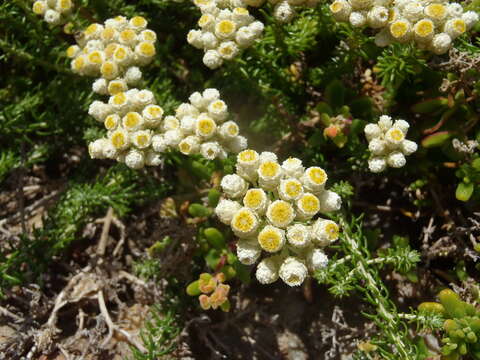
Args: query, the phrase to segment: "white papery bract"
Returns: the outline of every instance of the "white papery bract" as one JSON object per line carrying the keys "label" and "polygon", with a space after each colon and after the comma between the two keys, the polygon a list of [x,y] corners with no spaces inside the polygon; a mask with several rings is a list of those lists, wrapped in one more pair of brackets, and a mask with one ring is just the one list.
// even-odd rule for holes
{"label": "white papery bract", "polygon": [[33,2],[32,10],[36,15],[43,16],[44,20],[48,23],[52,25],[58,25],[66,22],[68,17],[72,12],[74,5],[72,0],[55,0],[51,1],[43,0],[38,0]]}
{"label": "white papery bract", "polygon": [[125,162],[127,166],[136,169],[142,168],[146,165],[155,166],[161,164],[160,155],[167,148],[165,135],[159,134],[163,115],[163,109],[155,103],[153,93],[147,90],[132,89],[125,92],[120,92],[110,97],[107,103],[95,101],[89,106],[89,114],[98,121],[103,123],[107,131],[107,137],[96,140],[89,144],[89,153],[92,158],[102,158],[114,159],[121,162]]}
{"label": "white papery bract", "polygon": [[403,167],[406,163],[406,156],[413,154],[418,148],[417,144],[411,140],[407,140],[406,137],[409,127],[408,122],[400,119],[394,122],[390,116],[386,115],[381,115],[377,124],[367,124],[364,129],[366,137],[369,143],[368,147],[371,154],[368,164],[370,171],[376,173],[384,171],[388,166],[396,168]]}
{"label": "white papery bract", "polygon": [[139,66],[146,65],[152,61],[156,52],[155,47],[156,35],[153,31],[146,29],[147,21],[142,17],[138,16],[128,19],[121,15],[111,19],[106,20],[104,24],[93,23],[87,27],[77,39],[78,45],[73,45],[67,49],[67,56],[72,59],[71,67],[74,72],[85,76],[90,76],[98,78],[93,85],[94,92],[105,95],[112,95],[137,85],[142,76]]}
{"label": "white papery bract", "polygon": [[375,39],[376,45],[382,47],[387,46],[393,42],[408,43],[412,42],[417,44],[420,48],[428,50],[438,55],[446,53],[451,47],[453,40],[472,28],[479,19],[478,13],[471,11],[464,12],[462,4],[445,1],[433,0],[334,0],[330,5],[330,11],[336,20],[342,22],[348,22],[355,27],[362,27],[366,26],[378,30]]}
{"label": "white papery bract", "polygon": [[203,90],[203,93],[197,92],[193,93],[189,98],[190,103],[183,103],[177,108],[175,117],[169,117],[165,118],[164,126],[166,142],[171,148],[176,149],[186,155],[201,154],[207,159],[212,160],[217,158],[222,159],[226,157],[228,153],[237,153],[245,149],[247,145],[245,138],[239,135],[239,126],[233,121],[226,121],[229,115],[226,103],[220,99],[220,93],[214,88]]}
{"label": "white papery bract", "polygon": [[211,69],[215,69],[221,66],[224,61],[232,60],[244,49],[252,45],[254,41],[260,37],[263,31],[263,23],[256,21],[249,13],[243,1],[194,1],[195,5],[200,9],[202,14],[198,22],[199,30],[191,30],[187,35],[187,42],[193,46],[204,51],[203,63]]}
{"label": "white papery bract", "polygon": [[[261,253],[271,256],[260,261],[257,267],[256,276],[260,283],[269,284],[280,278],[290,286],[300,285],[308,274],[323,266],[326,260],[322,255],[321,249],[336,240],[339,235],[339,227],[335,222],[318,217],[318,213],[325,213],[339,210],[341,206],[341,197],[334,192],[326,189],[327,174],[322,168],[314,166],[305,169],[300,159],[290,158],[280,163],[277,155],[271,152],[258,153],[251,149],[246,149],[237,154],[236,173],[224,176],[220,183],[224,195],[214,211],[222,223],[229,224],[239,240],[237,247],[237,256],[243,264],[252,265],[261,257]],[[189,101],[200,106],[204,102],[200,96],[192,95]],[[188,107],[183,107],[182,112],[189,113]]]}

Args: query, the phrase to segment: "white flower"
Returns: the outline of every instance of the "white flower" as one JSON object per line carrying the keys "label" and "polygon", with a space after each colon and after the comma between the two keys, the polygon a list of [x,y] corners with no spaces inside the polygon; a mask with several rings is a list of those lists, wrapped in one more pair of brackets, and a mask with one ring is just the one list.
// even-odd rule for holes
{"label": "white flower", "polygon": [[150,130],[141,130],[132,134],[132,142],[136,147],[140,149],[144,149],[150,146],[152,139],[152,135]]}
{"label": "white flower", "polygon": [[243,264],[247,265],[251,265],[255,263],[260,256],[261,252],[261,249],[256,239],[241,239],[237,242],[236,247],[237,257],[239,261]]}
{"label": "white flower", "polygon": [[101,159],[105,158],[104,152],[103,150],[105,146],[108,141],[107,139],[101,138],[89,143],[88,148],[89,154],[92,159]]}
{"label": "white flower", "polygon": [[202,49],[204,45],[203,44],[202,35],[202,31],[200,30],[190,30],[188,34],[187,35],[187,42],[191,45],[199,49]]}
{"label": "white flower", "polygon": [[218,142],[214,141],[212,142],[208,142],[201,144],[200,149],[200,154],[204,157],[209,160],[212,160],[220,156],[222,150]]}
{"label": "white flower", "polygon": [[208,67],[211,69],[215,69],[222,65],[223,61],[220,55],[217,51],[213,50],[208,50],[204,55],[203,59],[203,63]]}
{"label": "white flower", "polygon": [[383,171],[386,169],[387,165],[385,158],[381,157],[372,157],[372,158],[368,160],[368,162],[369,170],[374,173],[378,173]]}
{"label": "white flower", "polygon": [[367,20],[370,27],[375,28],[381,28],[385,26],[387,24],[389,15],[388,9],[382,6],[375,6],[368,12],[367,16]]}
{"label": "white flower", "polygon": [[409,21],[414,22],[420,19],[424,16],[424,8],[420,2],[416,1],[409,1],[405,6],[402,11],[402,13],[403,17]]}
{"label": "white flower", "polygon": [[382,134],[382,130],[381,129],[377,124],[370,123],[365,126],[364,130],[367,140],[370,141],[375,138],[379,138]]}
{"label": "white flower", "polygon": [[47,9],[44,15],[44,20],[48,23],[52,25],[56,25],[60,23],[61,19],[61,17],[60,13],[52,9]]}
{"label": "white flower", "polygon": [[418,147],[418,145],[413,141],[407,140],[403,140],[401,144],[401,150],[404,154],[408,156],[417,151]]}
{"label": "white flower", "polygon": [[125,158],[125,164],[129,167],[133,169],[139,169],[144,167],[144,163],[145,159],[143,153],[137,150],[130,150],[127,154]]}
{"label": "white flower", "polygon": [[303,188],[302,183],[298,180],[294,178],[290,178],[286,179],[280,180],[280,184],[278,188],[279,197],[283,200],[288,201],[297,200],[303,193]]}
{"label": "white flower", "polygon": [[258,281],[262,284],[270,284],[276,281],[279,276],[278,272],[279,268],[279,259],[275,256],[273,256],[268,258],[264,258],[258,265],[256,271],[256,277]]}
{"label": "white flower", "polygon": [[241,209],[241,205],[238,202],[226,199],[221,199],[217,205],[215,209],[215,213],[221,222],[225,224],[230,225],[234,215]]}
{"label": "white flower", "polygon": [[350,24],[355,27],[360,27],[364,26],[367,22],[367,18],[364,13],[356,11],[350,13],[349,20]]}
{"label": "white flower", "polygon": [[292,205],[288,202],[281,200],[276,200],[269,205],[267,209],[266,216],[272,225],[281,228],[285,228],[292,222],[295,217],[295,213]]}
{"label": "white flower", "polygon": [[178,148],[181,153],[185,155],[195,154],[199,152],[200,146],[200,142],[201,142],[200,138],[196,136],[190,135],[181,140],[178,145]]}
{"label": "white flower", "polygon": [[398,19],[389,24],[389,28],[391,36],[399,42],[406,42],[411,39],[412,31],[412,26],[410,22],[408,20],[404,19]]}
{"label": "white flower", "polygon": [[251,29],[249,26],[244,26],[240,28],[239,28],[235,36],[235,41],[238,45],[241,48],[245,48],[250,46],[255,40],[257,36],[255,34]]}
{"label": "white flower", "polygon": [[408,122],[404,120],[400,119],[394,122],[393,126],[400,129],[406,134],[410,126]]}
{"label": "white flower", "polygon": [[309,219],[316,215],[320,210],[320,201],[318,197],[311,193],[305,193],[300,197],[296,203],[298,212],[298,219]]}
{"label": "white flower", "polygon": [[333,17],[338,21],[342,21],[344,22],[348,21],[352,8],[348,1],[344,0],[336,0],[331,4],[329,8],[332,13]]}
{"label": "white flower", "polygon": [[386,143],[385,141],[378,138],[373,138],[375,139],[370,140],[368,150],[374,155],[380,155],[384,154],[387,148]]}
{"label": "white flower", "polygon": [[195,133],[195,128],[197,120],[196,117],[195,117],[189,115],[182,117],[180,121],[180,128],[182,132],[186,135],[187,135]]}
{"label": "white flower", "polygon": [[184,136],[181,130],[179,129],[172,129],[174,130],[169,130],[165,132],[164,137],[165,141],[168,146],[173,147],[177,146],[183,138]]}
{"label": "white flower", "polygon": [[329,261],[327,255],[320,249],[313,249],[308,252],[308,253],[306,257],[309,268],[313,271],[315,271],[327,267]]}
{"label": "white flower", "polygon": [[448,34],[452,39],[454,39],[466,32],[467,28],[465,21],[461,18],[454,18],[447,21],[446,22],[444,26],[444,32]]}
{"label": "white flower", "polygon": [[274,226],[266,225],[259,233],[257,238],[258,242],[261,248],[267,252],[272,253],[276,252],[282,249],[285,243],[285,231]]}
{"label": "white flower", "polygon": [[402,167],[406,164],[406,160],[404,154],[398,151],[397,151],[390,153],[387,158],[387,161],[388,165],[394,168],[398,168]]}
{"label": "white flower", "polygon": [[157,152],[161,153],[165,152],[168,147],[168,145],[163,134],[157,134],[152,137],[152,148]]}
{"label": "white flower", "polygon": [[97,121],[102,122],[105,120],[106,116],[110,114],[112,110],[111,106],[100,101],[94,101],[89,107],[88,114],[95,118]]}
{"label": "white flower", "polygon": [[275,18],[276,19],[280,22],[286,23],[291,21],[295,15],[295,12],[293,8],[288,2],[289,1],[281,1],[275,5],[273,14]]}
{"label": "white flower", "polygon": [[262,22],[258,21],[253,21],[249,26],[249,28],[255,35],[257,37],[261,35],[264,29],[264,25]]}
{"label": "white flower", "polygon": [[199,115],[199,110],[192,105],[187,103],[182,103],[176,110],[176,114],[177,118],[181,119],[185,116],[189,116],[196,117]]}
{"label": "white flower", "polygon": [[227,121],[220,126],[219,131],[219,135],[224,139],[230,139],[235,137],[238,136],[239,132],[239,128],[237,124],[233,121]]}
{"label": "white flower", "polygon": [[364,10],[370,8],[373,4],[374,1],[372,0],[350,0],[349,2],[354,10]]}
{"label": "white flower", "polygon": [[304,248],[310,244],[311,236],[311,231],[309,227],[303,224],[298,223],[293,225],[292,225],[287,228],[287,239],[290,244],[296,247],[300,248]]}
{"label": "white flower", "polygon": [[125,81],[130,85],[134,85],[138,83],[141,79],[142,77],[142,73],[140,69],[136,66],[131,66],[133,67],[129,67],[125,75]]}
{"label": "white flower", "polygon": [[392,127],[393,122],[391,117],[387,115],[383,115],[381,116],[380,117],[378,123],[379,128],[383,131],[385,132],[386,131]]}
{"label": "white flower", "polygon": [[276,154],[272,152],[269,152],[265,151],[260,154],[260,161],[261,163],[270,161],[273,162],[277,162],[278,160],[278,158]]}
{"label": "white flower", "polygon": [[228,197],[233,198],[238,198],[244,196],[248,189],[248,185],[245,180],[236,174],[230,174],[232,175],[227,175],[222,178],[221,182],[221,186],[223,191]]}
{"label": "white flower", "polygon": [[303,175],[304,171],[304,169],[301,159],[291,157],[287,159],[282,163],[282,167],[283,171],[287,176],[295,178],[299,178]]}
{"label": "white flower", "polygon": [[243,198],[243,202],[244,206],[249,208],[256,212],[259,215],[263,215],[265,212],[269,203],[267,195],[263,189],[257,188],[248,189]]}
{"label": "white flower", "polygon": [[250,208],[243,207],[235,213],[232,219],[231,223],[231,227],[233,231],[237,236],[241,238],[245,238],[252,237],[255,233],[259,225],[259,221],[257,216]]}
{"label": "white flower", "polygon": [[451,47],[452,43],[452,39],[448,34],[444,33],[440,33],[436,35],[433,38],[431,45],[432,50],[435,54],[440,55],[446,53]]}
{"label": "white flower", "polygon": [[334,222],[330,220],[319,219],[312,225],[312,238],[319,243],[320,246],[326,246],[338,239],[339,233],[339,229],[338,225]]}
{"label": "white flower", "polygon": [[173,116],[170,115],[165,117],[162,124],[161,123],[161,128],[163,131],[176,130],[180,129],[180,121],[174,116]]}
{"label": "white flower", "polygon": [[321,207],[320,211],[324,213],[329,212],[337,211],[340,210],[342,203],[341,197],[336,193],[334,191],[326,190],[321,193],[319,197],[320,199]]}
{"label": "white flower", "polygon": [[208,112],[211,117],[218,121],[222,122],[226,119],[228,115],[228,111],[227,106],[224,101],[220,100],[213,100],[208,106]]}
{"label": "white flower", "polygon": [[226,144],[231,153],[238,153],[246,149],[248,145],[247,139],[243,136],[239,135],[229,140]]}
{"label": "white flower", "polygon": [[95,81],[92,85],[92,90],[96,93],[103,95],[106,95],[107,93],[107,83],[106,79],[102,78],[100,78],[96,80]]}
{"label": "white flower", "polygon": [[477,23],[479,19],[479,15],[474,11],[468,11],[464,13],[463,13],[461,17],[464,20],[468,30],[469,30]]}
{"label": "white flower", "polygon": [[202,94],[204,100],[209,104],[214,101],[219,99],[220,98],[220,94],[218,90],[214,88],[208,88],[204,90]]}
{"label": "white flower", "polygon": [[288,285],[293,287],[294,286],[298,286],[302,284],[308,274],[308,270],[304,263],[294,257],[287,257],[283,262],[279,270],[279,275],[282,280]]}
{"label": "white flower", "polygon": [[261,163],[257,171],[259,179],[260,186],[267,190],[271,190],[275,189],[278,185],[280,181],[282,174],[282,168],[277,162],[273,161],[266,161]]}
{"label": "white flower", "polygon": [[301,177],[301,181],[302,181],[306,189],[315,193],[316,192],[322,191],[328,178],[326,172],[322,168],[318,167],[310,167],[305,170],[305,174]]}

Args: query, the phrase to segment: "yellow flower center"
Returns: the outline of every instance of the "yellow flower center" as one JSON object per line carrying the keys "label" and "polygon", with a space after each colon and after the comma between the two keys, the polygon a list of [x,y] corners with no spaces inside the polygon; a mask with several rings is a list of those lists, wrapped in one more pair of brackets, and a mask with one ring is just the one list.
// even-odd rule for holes
{"label": "yellow flower center", "polygon": [[149,41],[151,42],[156,40],[156,36],[154,32],[150,30],[146,30],[142,32],[143,36],[143,38],[145,41]]}
{"label": "yellow flower center", "polygon": [[335,2],[330,5],[330,9],[332,12],[333,13],[337,13],[341,11],[344,7],[342,3],[340,2]]}
{"label": "yellow flower center", "polygon": [[120,60],[120,61],[125,59],[127,56],[127,51],[126,49],[122,47],[119,47],[115,50],[114,55],[115,59]]}
{"label": "yellow flower center", "polygon": [[235,23],[229,20],[221,20],[217,25],[217,31],[222,34],[224,35],[228,35],[232,34],[235,30]]}
{"label": "yellow flower center", "polygon": [[108,90],[109,94],[113,95],[117,94],[126,90],[125,84],[123,82],[119,81],[111,81],[108,86]]}
{"label": "yellow flower center", "polygon": [[279,170],[280,172],[280,167],[278,163],[272,161],[268,161],[261,164],[259,170],[261,175],[265,177],[269,177],[271,178],[278,174]]}
{"label": "yellow flower center", "polygon": [[105,120],[104,124],[107,130],[111,130],[115,128],[117,126],[118,120],[117,116],[113,115],[109,115]]}
{"label": "yellow flower center", "polygon": [[147,23],[146,19],[140,16],[136,16],[131,19],[132,26],[133,25],[135,27],[143,27],[147,25]]}
{"label": "yellow flower center", "polygon": [[155,55],[155,47],[152,43],[148,42],[142,42],[139,46],[140,53],[145,56],[150,57]]}
{"label": "yellow flower center", "polygon": [[253,162],[257,160],[258,158],[258,154],[253,150],[252,150],[248,149],[250,150],[245,150],[239,153],[238,156],[239,160],[243,162]]}
{"label": "yellow flower center", "polygon": [[112,27],[106,27],[102,32],[101,36],[103,40],[112,40],[115,35],[116,30]]}
{"label": "yellow flower center", "polygon": [[339,228],[337,224],[333,223],[330,223],[325,226],[325,232],[326,232],[329,239],[330,240],[334,240],[338,238],[339,232]]}
{"label": "yellow flower center", "polygon": [[119,149],[125,146],[126,142],[125,135],[121,132],[116,132],[112,135],[111,140],[111,141],[113,145],[116,149]]}
{"label": "yellow flower center", "polygon": [[127,99],[126,95],[124,93],[120,93],[115,95],[114,96],[113,101],[114,105],[122,105],[126,103]]}
{"label": "yellow flower center", "polygon": [[232,54],[233,52],[233,48],[230,46],[225,46],[219,49],[221,54],[227,56]]}
{"label": "yellow flower center", "polygon": [[126,114],[124,122],[124,126],[128,129],[130,129],[134,128],[138,126],[140,122],[140,118],[141,118],[139,114],[134,112],[130,112]]}
{"label": "yellow flower center", "polygon": [[136,36],[135,32],[133,30],[129,29],[125,30],[120,33],[120,38],[124,41],[129,42],[127,41],[132,41]]}
{"label": "yellow flower center", "polygon": [[110,58],[111,57],[112,57],[114,53],[118,46],[117,44],[113,43],[107,46],[104,51],[106,56]]}
{"label": "yellow flower center", "polygon": [[163,111],[161,107],[159,106],[153,105],[155,106],[150,106],[147,111],[147,112],[151,117],[156,118],[160,117],[163,115]]}
{"label": "yellow flower center", "polygon": [[295,274],[290,274],[287,279],[287,282],[292,283],[297,283],[301,280],[299,276]]}
{"label": "yellow flower center", "polygon": [[421,20],[416,24],[415,29],[415,31],[417,35],[425,37],[433,33],[434,27],[432,22],[428,20]]}
{"label": "yellow flower center", "polygon": [[94,34],[98,31],[99,27],[99,25],[97,24],[92,24],[88,26],[84,32],[84,33],[86,36],[90,36]]}
{"label": "yellow flower center", "polygon": [[212,119],[208,118],[200,119],[197,123],[197,128],[200,134],[204,136],[206,136],[210,135],[214,132],[216,128],[216,124],[215,123]]}
{"label": "yellow flower center", "polygon": [[245,195],[243,201],[244,205],[248,207],[253,209],[257,209],[262,203],[265,199],[265,195],[263,191],[259,189],[249,189]]}
{"label": "yellow flower center", "polygon": [[444,5],[440,4],[431,4],[426,7],[425,11],[427,15],[433,18],[439,19],[443,18],[446,14],[446,8]]}
{"label": "yellow flower center", "polygon": [[305,194],[300,200],[299,206],[300,204],[301,209],[308,213],[315,213],[319,211],[320,209],[320,202],[318,198],[315,195],[311,194]]}
{"label": "yellow flower center", "polygon": [[216,101],[212,104],[212,108],[215,110],[219,110],[219,111],[224,109],[225,107],[225,105],[223,101],[219,100],[217,101]]}
{"label": "yellow flower center", "polygon": [[393,129],[390,131],[390,135],[391,139],[392,139],[397,142],[402,141],[404,138],[404,133],[399,129]]}
{"label": "yellow flower center", "polygon": [[290,180],[292,181],[288,181],[285,185],[285,192],[289,197],[294,198],[298,196],[301,192],[302,190],[302,186],[300,182],[295,180]]}
{"label": "yellow flower center", "polygon": [[327,178],[326,172],[323,169],[316,167],[308,169],[308,175],[311,181],[318,185],[322,185],[326,182]]}
{"label": "yellow flower center", "polygon": [[106,76],[110,76],[115,72],[116,68],[115,64],[111,62],[104,62],[101,67],[101,71],[102,75]]}
{"label": "yellow flower center", "polygon": [[213,20],[213,17],[209,14],[203,14],[198,21],[198,25],[201,27],[205,26],[206,25]]}
{"label": "yellow flower center", "polygon": [[261,231],[258,236],[258,241],[260,245],[265,251],[270,252],[275,252],[281,249],[282,241],[282,237],[279,231],[275,229],[268,228]]}
{"label": "yellow flower center", "polygon": [[180,143],[179,146],[180,151],[184,153],[189,153],[191,150],[191,145],[188,143],[184,141]]}
{"label": "yellow flower center", "polygon": [[409,24],[403,21],[396,21],[390,25],[390,31],[393,37],[398,38],[405,36],[409,29]]}
{"label": "yellow flower center", "polygon": [[253,214],[248,211],[240,211],[235,214],[233,219],[232,222],[232,227],[237,230],[244,232],[246,232],[250,231],[254,228],[255,224],[255,219]]}
{"label": "yellow flower center", "polygon": [[463,34],[466,30],[466,25],[464,21],[465,20],[459,19],[455,19],[453,23],[453,26],[456,31]]}
{"label": "yellow flower center", "polygon": [[98,51],[93,51],[88,57],[89,62],[95,64],[101,64],[103,60],[100,52]]}
{"label": "yellow flower center", "polygon": [[45,4],[42,2],[38,1],[33,4],[33,8],[32,9],[34,13],[38,15],[42,15],[44,13],[45,9]]}
{"label": "yellow flower center", "polygon": [[239,129],[237,125],[236,124],[232,124],[230,125],[229,125],[228,129],[228,133],[232,136],[234,136],[238,135],[239,131]]}
{"label": "yellow flower center", "polygon": [[66,52],[67,56],[67,57],[72,58],[74,57],[77,51],[77,47],[75,46],[70,46],[67,50]]}
{"label": "yellow flower center", "polygon": [[238,7],[234,9],[234,13],[241,15],[248,15],[249,13],[249,12],[246,8],[240,7]]}
{"label": "yellow flower center", "polygon": [[79,57],[77,57],[73,62],[73,68],[78,71],[79,70],[80,70],[84,67],[85,63],[83,56]]}
{"label": "yellow flower center", "polygon": [[67,10],[71,8],[71,0],[60,0],[59,5],[62,10]]}
{"label": "yellow flower center", "polygon": [[284,224],[293,218],[293,209],[291,205],[287,202],[279,200],[280,201],[278,201],[271,205],[270,212],[269,210],[270,217],[273,223],[276,223],[281,225]]}
{"label": "yellow flower center", "polygon": [[138,136],[137,134],[136,140],[137,144],[139,147],[143,147],[147,145],[149,140],[149,136],[146,134],[139,134]]}

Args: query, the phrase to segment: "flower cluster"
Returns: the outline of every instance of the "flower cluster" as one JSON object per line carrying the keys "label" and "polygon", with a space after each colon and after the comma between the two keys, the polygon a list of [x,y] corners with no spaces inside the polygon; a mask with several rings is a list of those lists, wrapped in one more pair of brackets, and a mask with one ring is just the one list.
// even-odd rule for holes
{"label": "flower cluster", "polygon": [[248,148],[237,155],[236,173],[224,176],[221,182],[224,198],[220,200],[215,210],[220,221],[231,226],[232,230],[239,239],[237,246],[237,255],[240,262],[249,265],[254,264],[261,256],[262,250],[271,255],[261,260],[257,267],[256,276],[260,283],[267,284],[275,282],[279,277],[289,286],[301,285],[308,274],[327,265],[328,259],[321,249],[337,239],[339,234],[339,226],[333,221],[315,217],[319,213],[337,211],[341,205],[341,199],[335,192],[324,189],[327,179],[327,173],[320,167],[310,167],[306,169],[298,158],[289,158],[280,165],[275,154],[268,152],[259,153]]}
{"label": "flower cluster", "polygon": [[160,154],[163,150],[163,142],[158,145],[156,132],[167,123],[162,121],[164,111],[160,106],[156,105],[153,93],[148,90],[131,89],[125,92],[120,92],[110,97],[108,103],[94,101],[89,108],[89,114],[94,117],[97,121],[102,122],[107,130],[107,137],[98,139],[89,144],[90,157],[100,159],[107,158],[123,162],[128,166],[135,169],[142,168],[146,165],[157,166],[163,163]]}
{"label": "flower cluster", "polygon": [[72,0],[38,0],[33,3],[32,9],[35,14],[42,16],[46,22],[53,25],[57,25],[64,22],[65,18],[70,14],[72,10],[74,5]]}
{"label": "flower cluster", "polygon": [[462,4],[439,0],[335,0],[329,7],[335,19],[339,21],[350,22],[351,26],[360,27],[366,26],[379,30],[375,38],[375,43],[379,46],[386,46],[394,42],[404,43],[409,42],[414,42],[420,47],[438,54],[444,54],[451,48],[453,40],[473,27],[478,20],[478,14],[473,11],[464,11]]}
{"label": "flower cluster", "polygon": [[93,91],[100,94],[114,95],[134,86],[140,81],[142,74],[138,66],[146,65],[151,62],[156,52],[155,48],[156,34],[151,30],[147,29],[147,21],[143,17],[135,16],[129,20],[121,15],[105,21],[104,25],[95,23],[88,26],[77,40],[78,45],[70,46],[67,50],[67,56],[72,59],[71,67],[74,72],[79,74],[98,78],[93,84]]}
{"label": "flower cluster", "polygon": [[384,171],[387,166],[395,168],[403,167],[406,163],[405,157],[415,152],[418,147],[416,143],[406,139],[406,135],[409,128],[408,122],[404,120],[397,120],[393,122],[391,117],[387,115],[381,115],[377,124],[369,123],[364,129],[366,137],[369,143],[369,150],[371,154],[369,161],[369,168],[371,172],[378,173]]}
{"label": "flower cluster", "polygon": [[231,60],[239,54],[240,50],[249,47],[262,34],[264,27],[263,23],[254,19],[245,7],[236,7],[229,9],[228,7],[234,4],[211,0],[196,0],[195,3],[200,9],[202,14],[198,22],[200,30],[192,30],[188,33],[187,38],[188,43],[197,48],[205,51],[203,62],[206,66],[212,69],[218,68],[223,64],[224,60]]}
{"label": "flower cluster", "polygon": [[163,149],[170,148],[177,149],[185,155],[200,154],[207,159],[212,160],[216,158],[225,158],[228,152],[238,153],[247,147],[247,141],[245,137],[239,135],[239,126],[233,121],[227,121],[228,115],[228,111],[226,103],[220,99],[220,95],[218,90],[212,88],[204,90],[202,94],[198,92],[193,93],[189,98],[189,103],[183,103],[177,108],[175,117],[169,116],[165,118],[165,122],[163,127],[164,133],[157,135],[157,145],[159,152],[161,146]]}
{"label": "flower cluster", "polygon": [[[314,7],[318,4],[319,0],[267,0],[270,4],[274,5],[274,10],[273,14],[275,19],[280,22],[286,23],[292,20],[296,13],[294,8],[303,7]],[[265,2],[265,0],[244,0],[245,4],[254,7],[258,7],[262,6]]]}
{"label": "flower cluster", "polygon": [[198,287],[201,293],[202,293],[199,297],[200,306],[201,306],[203,310],[207,310],[211,308],[215,310],[215,309],[219,308],[226,312],[229,311],[230,303],[228,297],[230,286],[222,283],[225,281],[225,276],[223,273],[219,273],[214,276],[210,274],[206,273],[202,273],[199,278],[198,283]]}

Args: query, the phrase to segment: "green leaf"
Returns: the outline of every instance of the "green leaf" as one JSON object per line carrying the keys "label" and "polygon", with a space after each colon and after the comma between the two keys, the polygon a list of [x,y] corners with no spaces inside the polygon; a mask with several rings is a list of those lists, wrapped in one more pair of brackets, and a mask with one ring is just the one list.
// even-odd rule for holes
{"label": "green leaf", "polygon": [[423,147],[427,148],[436,147],[440,146],[448,140],[452,135],[450,132],[446,131],[442,131],[429,135],[423,139],[421,143]]}
{"label": "green leaf", "polygon": [[437,98],[435,99],[431,99],[420,102],[411,107],[413,112],[424,114],[429,113],[430,113],[448,106],[448,99],[444,98]]}
{"label": "green leaf", "polygon": [[186,289],[186,293],[190,296],[197,296],[201,294],[201,292],[199,288],[199,280],[196,280],[188,285]]}
{"label": "green leaf", "polygon": [[325,97],[332,108],[335,110],[339,109],[344,104],[345,100],[345,88],[340,80],[335,79],[327,85],[325,92]]}
{"label": "green leaf", "polygon": [[472,183],[466,183],[462,182],[458,184],[456,191],[456,198],[461,201],[468,201],[472,195],[474,190],[474,184]]}
{"label": "green leaf", "polygon": [[215,270],[216,269],[221,257],[221,255],[219,251],[215,249],[211,249],[205,257],[206,262],[209,267]]}
{"label": "green leaf", "polygon": [[226,245],[224,236],[223,235],[218,229],[212,227],[204,229],[204,233],[205,237],[211,246],[219,250],[225,248]]}

